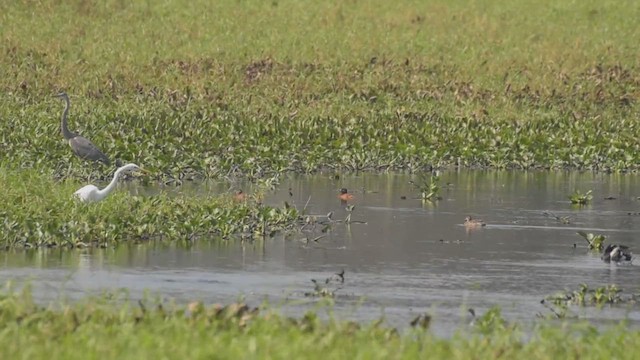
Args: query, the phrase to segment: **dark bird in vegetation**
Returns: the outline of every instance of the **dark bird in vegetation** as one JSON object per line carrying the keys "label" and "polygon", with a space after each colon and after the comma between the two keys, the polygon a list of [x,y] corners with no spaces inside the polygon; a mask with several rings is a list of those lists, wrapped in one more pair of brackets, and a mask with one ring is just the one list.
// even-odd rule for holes
{"label": "dark bird in vegetation", "polygon": [[67,140],[75,155],[84,160],[88,160],[101,162],[107,165],[110,165],[110,159],[102,152],[90,141],[86,138],[72,132],[68,129],[67,122],[68,113],[70,108],[70,103],[68,95],[64,92],[61,93],[55,96],[64,99],[66,104],[61,121],[61,129],[63,137]]}
{"label": "dark bird in vegetation", "polygon": [[631,261],[632,257],[630,252],[628,246],[621,245],[609,244],[604,250],[601,259],[606,262],[610,262]]}
{"label": "dark bird in vegetation", "polygon": [[474,227],[481,227],[486,226],[486,223],[483,221],[479,219],[474,219],[470,216],[466,216],[465,218],[464,225],[467,227],[473,228]]}
{"label": "dark bird in vegetation", "polygon": [[355,197],[352,194],[348,193],[348,192],[347,188],[341,188],[340,190],[340,194],[338,195],[339,199],[343,201],[351,200]]}

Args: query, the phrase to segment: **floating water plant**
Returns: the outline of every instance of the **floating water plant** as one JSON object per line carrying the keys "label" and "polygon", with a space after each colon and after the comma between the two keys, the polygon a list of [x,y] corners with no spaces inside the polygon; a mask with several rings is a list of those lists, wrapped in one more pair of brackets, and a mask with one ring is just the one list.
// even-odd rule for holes
{"label": "floating water plant", "polygon": [[571,217],[567,216],[559,216],[554,213],[549,211],[546,211],[542,213],[546,216],[554,219],[562,224],[570,224],[571,222]]}
{"label": "floating water plant", "polygon": [[542,302],[549,302],[555,305],[601,306],[607,304],[613,304],[629,302],[635,302],[636,298],[634,294],[626,297],[621,297],[622,290],[618,288],[615,284],[608,285],[600,287],[592,288],[585,284],[581,284],[578,289],[579,290],[561,292],[554,295],[548,296]]}
{"label": "floating water plant", "polygon": [[314,284],[314,288],[312,292],[305,292],[304,295],[308,297],[324,297],[333,298],[338,290],[342,289],[344,283],[345,277],[345,273],[344,269],[337,273],[336,273],[322,281],[319,281],[315,279],[311,279],[312,283]]}
{"label": "floating water plant", "polygon": [[574,190],[576,191],[572,194],[568,196],[572,204],[583,205],[587,204],[591,201],[593,197],[591,193],[592,193],[592,190],[587,191],[586,193],[582,193],[580,190]]}
{"label": "floating water plant", "polygon": [[409,181],[420,193],[420,198],[424,201],[434,201],[442,199],[439,195],[440,188],[438,184],[439,180],[439,176],[432,174],[427,175],[423,174],[420,174],[417,181]]}
{"label": "floating water plant", "polygon": [[582,231],[578,231],[577,233],[587,241],[589,250],[601,251],[603,250],[604,242],[606,238],[605,236],[600,234],[586,233]]}

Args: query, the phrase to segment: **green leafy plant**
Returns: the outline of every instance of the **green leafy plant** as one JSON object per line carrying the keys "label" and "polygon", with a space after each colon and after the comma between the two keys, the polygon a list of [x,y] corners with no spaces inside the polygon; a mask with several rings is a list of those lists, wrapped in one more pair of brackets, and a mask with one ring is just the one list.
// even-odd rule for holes
{"label": "green leafy plant", "polygon": [[558,305],[571,305],[588,306],[592,305],[599,306],[607,304],[613,304],[626,302],[631,303],[635,303],[635,298],[633,295],[624,298],[621,296],[622,290],[618,288],[615,284],[608,285],[591,289],[587,284],[581,284],[578,290],[561,292],[557,294],[546,297],[544,301],[549,301],[553,304]]}
{"label": "green leafy plant", "polygon": [[600,234],[586,233],[582,231],[578,231],[577,233],[587,241],[589,250],[594,250],[600,252],[602,251],[604,246],[604,242],[606,238],[605,236]]}
{"label": "green leafy plant", "polygon": [[438,184],[439,180],[439,176],[432,174],[428,175],[420,174],[417,181],[411,181],[411,183],[414,187],[420,191],[420,198],[424,201],[432,201],[441,200],[441,197],[439,195],[440,188]]}
{"label": "green leafy plant", "polygon": [[591,201],[593,197],[591,193],[593,192],[590,190],[585,193],[583,193],[579,190],[574,190],[576,191],[572,194],[568,196],[572,204],[583,205],[587,204]]}

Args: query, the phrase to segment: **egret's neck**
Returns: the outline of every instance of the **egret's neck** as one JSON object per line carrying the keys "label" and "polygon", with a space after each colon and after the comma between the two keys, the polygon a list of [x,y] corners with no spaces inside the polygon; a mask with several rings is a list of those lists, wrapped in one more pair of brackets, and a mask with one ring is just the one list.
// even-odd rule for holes
{"label": "egret's neck", "polygon": [[119,169],[115,171],[114,176],[112,180],[106,187],[101,190],[98,190],[97,193],[100,199],[102,199],[108,195],[115,187],[116,185],[122,169]]}
{"label": "egret's neck", "polygon": [[66,105],[62,116],[61,123],[62,134],[66,140],[68,140],[76,136],[75,134],[69,131],[67,124],[67,120],[68,114],[70,107],[70,102],[68,97],[64,95],[63,99],[64,98]]}

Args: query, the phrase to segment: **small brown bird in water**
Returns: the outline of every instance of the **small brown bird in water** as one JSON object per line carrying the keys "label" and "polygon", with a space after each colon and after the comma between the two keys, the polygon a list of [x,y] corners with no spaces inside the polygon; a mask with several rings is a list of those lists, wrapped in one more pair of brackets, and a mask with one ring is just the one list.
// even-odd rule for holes
{"label": "small brown bird in water", "polygon": [[481,227],[486,226],[486,223],[483,221],[479,219],[474,219],[470,216],[466,216],[465,218],[464,225],[467,227]]}
{"label": "small brown bird in water", "polygon": [[347,188],[341,188],[340,190],[340,194],[338,195],[339,199],[343,201],[351,200],[355,197],[352,194],[348,193],[348,192]]}
{"label": "small brown bird in water", "polygon": [[239,201],[244,201],[247,199],[247,195],[242,190],[238,190],[234,195],[234,200]]}

